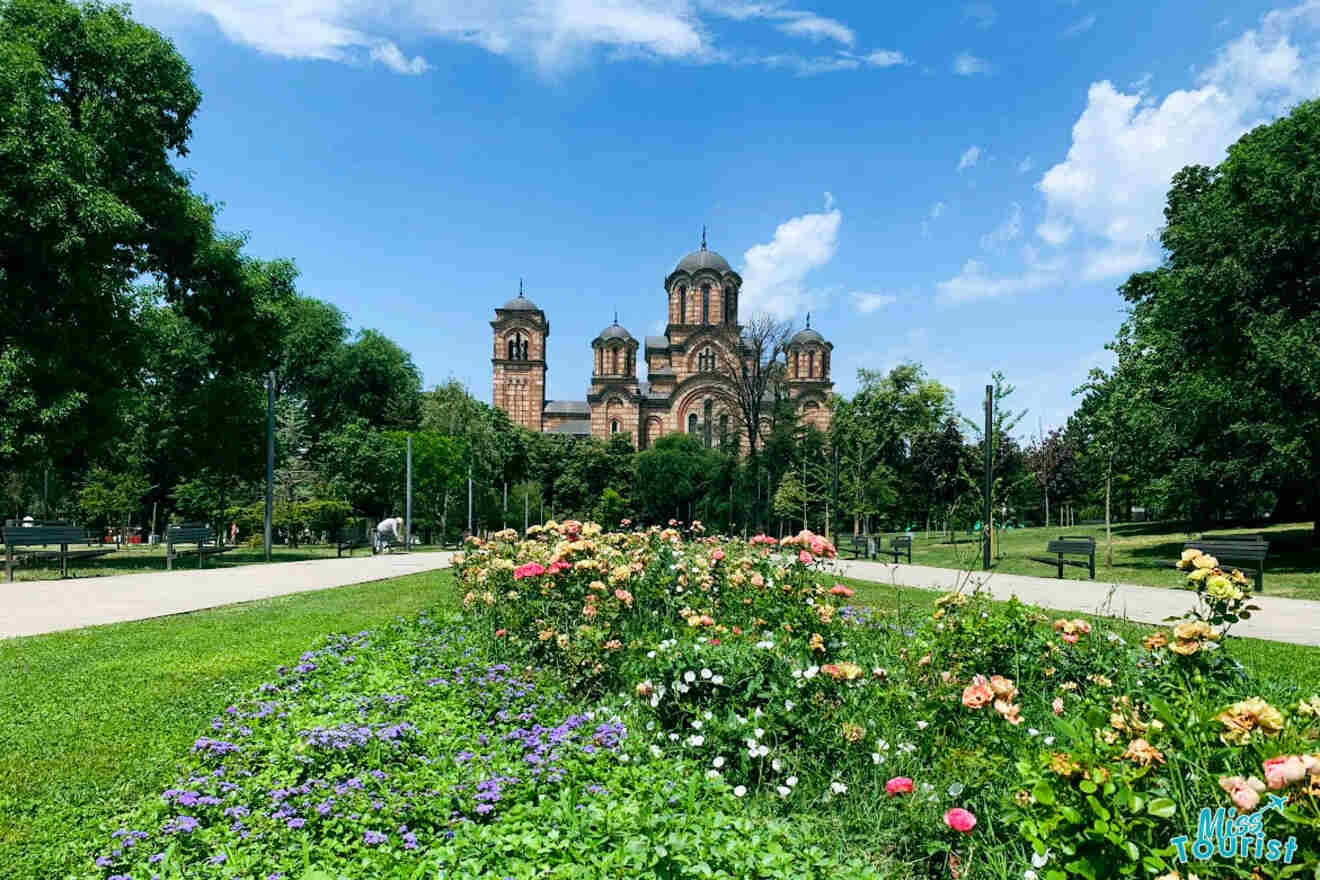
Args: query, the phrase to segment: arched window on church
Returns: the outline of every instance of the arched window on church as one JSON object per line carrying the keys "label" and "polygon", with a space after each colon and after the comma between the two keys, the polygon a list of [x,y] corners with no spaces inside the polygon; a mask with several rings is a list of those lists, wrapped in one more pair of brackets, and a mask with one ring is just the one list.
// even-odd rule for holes
{"label": "arched window on church", "polygon": [[829,370],[828,364],[829,362],[829,355],[828,351],[823,351],[821,355],[822,360],[821,377],[824,378],[828,378]]}
{"label": "arched window on church", "polygon": [[679,291],[679,301],[678,324],[687,324],[686,293],[686,287],[680,284]]}
{"label": "arched window on church", "polygon": [[808,353],[808,378],[814,378],[815,358],[815,351]]}
{"label": "arched window on church", "polygon": [[800,359],[800,352],[794,352],[794,378],[801,378]]}
{"label": "arched window on church", "polygon": [[616,419],[611,421],[610,432],[612,434],[617,434],[619,431],[619,423]]}
{"label": "arched window on church", "polygon": [[612,349],[612,374],[618,375],[619,371],[619,350],[617,347]]}
{"label": "arched window on church", "polygon": [[712,401],[708,399],[704,405],[704,444],[706,448],[712,447]]}
{"label": "arched window on church", "polygon": [[736,323],[736,305],[735,294],[732,287],[726,287],[724,291],[724,322],[729,324]]}
{"label": "arched window on church", "polygon": [[687,432],[694,435],[697,433],[698,419],[697,414],[693,413],[688,415],[688,423]]}
{"label": "arched window on church", "polygon": [[702,324],[709,324],[709,310],[710,288],[710,284],[702,284]]}
{"label": "arched window on church", "polygon": [[721,414],[719,422],[720,426],[720,439],[721,447],[728,443],[729,423],[729,417],[727,413]]}

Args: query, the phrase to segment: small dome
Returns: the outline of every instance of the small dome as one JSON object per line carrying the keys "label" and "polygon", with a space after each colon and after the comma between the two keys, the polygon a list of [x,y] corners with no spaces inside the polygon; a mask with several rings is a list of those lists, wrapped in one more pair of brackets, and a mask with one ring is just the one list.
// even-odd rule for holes
{"label": "small dome", "polygon": [[791,340],[790,345],[799,345],[809,343],[825,343],[825,339],[820,333],[813,329],[807,327],[794,335]]}
{"label": "small dome", "polygon": [[614,339],[629,340],[634,339],[626,329],[617,324],[613,324],[601,331],[597,338],[599,340],[610,340]]}
{"label": "small dome", "polygon": [[679,261],[675,271],[695,272],[700,269],[710,269],[720,272],[732,272],[730,265],[719,253],[705,249],[704,244],[701,249],[688,254]]}
{"label": "small dome", "polygon": [[520,293],[519,296],[506,302],[501,308],[506,311],[538,311],[539,307]]}

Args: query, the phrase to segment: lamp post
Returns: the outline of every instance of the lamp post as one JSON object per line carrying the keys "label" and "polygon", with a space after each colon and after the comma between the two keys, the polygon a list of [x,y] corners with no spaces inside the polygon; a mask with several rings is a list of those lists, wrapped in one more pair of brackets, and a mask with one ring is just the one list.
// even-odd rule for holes
{"label": "lamp post", "polygon": [[404,541],[405,545],[405,552],[411,552],[411,522],[412,500],[412,452],[411,435],[407,435],[406,440],[406,487]]}
{"label": "lamp post", "polygon": [[265,561],[270,562],[272,554],[273,483],[274,455],[275,446],[274,435],[274,390],[275,374],[272,369],[267,376],[267,426],[268,432],[266,472],[266,486],[264,520],[264,551]]}
{"label": "lamp post", "polygon": [[992,385],[986,385],[984,406],[985,416],[984,447],[984,514],[982,530],[983,544],[983,570],[989,570],[991,566],[991,520],[993,515],[992,500],[992,460],[993,438],[993,412],[994,406]]}

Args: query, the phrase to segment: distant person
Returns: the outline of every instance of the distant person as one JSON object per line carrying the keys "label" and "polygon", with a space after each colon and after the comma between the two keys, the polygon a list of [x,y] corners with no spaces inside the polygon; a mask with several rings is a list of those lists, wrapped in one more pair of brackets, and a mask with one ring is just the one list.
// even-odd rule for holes
{"label": "distant person", "polygon": [[238,532],[236,522],[232,522],[229,531],[230,545],[236,545],[237,534]]}
{"label": "distant person", "polygon": [[388,548],[387,540],[391,540],[395,543],[402,543],[403,518],[395,516],[381,521],[376,528],[375,541],[373,552],[378,553]]}
{"label": "distant person", "polygon": [[30,515],[26,515],[22,520],[22,527],[32,527],[35,525],[34,518]]}

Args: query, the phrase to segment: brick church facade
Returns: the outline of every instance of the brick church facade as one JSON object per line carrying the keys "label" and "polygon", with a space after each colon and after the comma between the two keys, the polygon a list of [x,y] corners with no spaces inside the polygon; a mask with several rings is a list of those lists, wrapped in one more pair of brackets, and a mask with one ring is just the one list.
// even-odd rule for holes
{"label": "brick church facade", "polygon": [[[741,418],[718,391],[730,328],[738,327],[738,301],[742,279],[721,255],[707,249],[703,239],[700,250],[687,254],[664,280],[668,320],[664,336],[646,336],[644,346],[615,321],[591,341],[592,378],[585,400],[546,400],[546,345],[551,326],[544,312],[522,293],[495,310],[493,327],[493,404],[506,412],[514,422],[534,431],[605,438],[623,432],[643,449],[665,434],[680,431],[699,435],[708,446],[720,444],[723,437],[741,434]],[[797,405],[800,418],[824,430],[829,425],[830,362],[833,345],[809,325],[792,337],[787,354],[788,394]],[[646,369],[646,380],[638,379],[639,353]]]}

